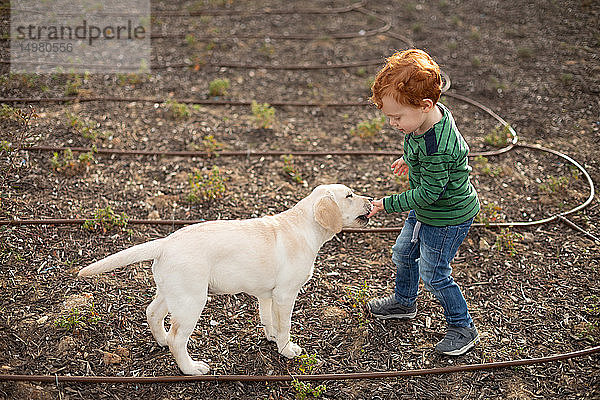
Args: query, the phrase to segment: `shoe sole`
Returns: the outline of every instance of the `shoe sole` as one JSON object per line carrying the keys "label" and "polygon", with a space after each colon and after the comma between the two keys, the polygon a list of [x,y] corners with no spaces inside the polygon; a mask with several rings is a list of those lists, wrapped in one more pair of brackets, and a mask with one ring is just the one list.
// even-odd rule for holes
{"label": "shoe sole", "polygon": [[383,315],[371,313],[374,316],[378,319],[384,320],[391,319],[411,319],[415,318],[416,314],[416,310],[414,313],[406,314],[395,314]]}
{"label": "shoe sole", "polygon": [[440,354],[452,356],[458,356],[462,355],[472,348],[478,343],[480,342],[480,340],[479,333],[473,340],[461,348],[459,349],[446,352],[441,351],[436,349],[436,351]]}

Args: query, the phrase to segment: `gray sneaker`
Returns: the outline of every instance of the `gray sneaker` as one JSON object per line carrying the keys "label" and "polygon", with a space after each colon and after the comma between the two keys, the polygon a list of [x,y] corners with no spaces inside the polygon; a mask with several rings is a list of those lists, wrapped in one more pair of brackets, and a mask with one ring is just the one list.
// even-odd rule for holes
{"label": "gray sneaker", "polygon": [[417,311],[416,304],[410,307],[404,306],[397,302],[393,293],[389,296],[382,298],[371,299],[368,303],[368,308],[375,317],[381,319],[411,319],[415,317]]}
{"label": "gray sneaker", "polygon": [[473,324],[472,327],[449,327],[445,336],[435,347],[435,351],[441,354],[453,356],[458,356],[464,354],[478,343],[480,339],[477,330]]}

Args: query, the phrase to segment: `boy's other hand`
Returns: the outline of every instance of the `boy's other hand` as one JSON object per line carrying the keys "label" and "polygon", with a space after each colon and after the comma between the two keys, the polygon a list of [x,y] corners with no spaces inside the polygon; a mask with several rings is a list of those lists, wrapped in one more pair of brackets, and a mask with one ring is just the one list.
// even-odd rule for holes
{"label": "boy's other hand", "polygon": [[409,168],[405,161],[404,161],[403,157],[400,157],[400,158],[396,160],[391,164],[391,168],[393,171],[393,173],[399,176],[404,175],[408,173]]}
{"label": "boy's other hand", "polygon": [[373,206],[372,210],[371,211],[367,217],[370,218],[376,214],[380,211],[384,210],[383,201],[383,199],[378,199],[380,200],[375,200],[371,201],[371,203]]}

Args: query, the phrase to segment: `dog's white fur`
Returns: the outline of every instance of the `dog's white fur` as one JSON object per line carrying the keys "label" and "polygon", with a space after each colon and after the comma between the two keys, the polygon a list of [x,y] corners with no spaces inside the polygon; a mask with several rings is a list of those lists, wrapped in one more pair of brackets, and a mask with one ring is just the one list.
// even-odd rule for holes
{"label": "dog's white fur", "polygon": [[[162,346],[168,345],[182,373],[193,375],[206,374],[209,370],[207,363],[191,360],[187,350],[187,342],[207,301],[208,293],[233,293],[245,292],[258,298],[260,319],[267,339],[274,341],[280,353],[289,358],[300,355],[303,349],[290,341],[291,315],[298,292],[312,275],[315,258],[321,246],[344,228],[360,227],[368,223],[365,217],[372,208],[368,197],[355,195],[346,185],[319,185],[313,192],[290,209],[277,215],[245,220],[212,221],[185,227],[164,238],[131,247],[92,264],[79,271],[79,276],[91,276],[140,261],[154,259],[152,269],[157,288],[156,297],[146,309],[148,324],[155,339]],[[164,329],[164,318],[171,313],[171,326],[168,332]]]}

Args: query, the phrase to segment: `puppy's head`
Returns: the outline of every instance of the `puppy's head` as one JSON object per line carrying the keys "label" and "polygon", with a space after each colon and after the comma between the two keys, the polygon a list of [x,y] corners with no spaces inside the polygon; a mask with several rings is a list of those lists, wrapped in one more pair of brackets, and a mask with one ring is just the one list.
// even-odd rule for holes
{"label": "puppy's head", "polygon": [[350,188],[340,184],[333,184],[331,185],[321,185],[314,189],[313,193],[317,199],[314,204],[314,208],[315,220],[326,229],[333,232],[338,233],[344,228],[358,228],[366,226],[368,222],[367,216],[370,212],[372,207],[369,197],[356,195]]}

